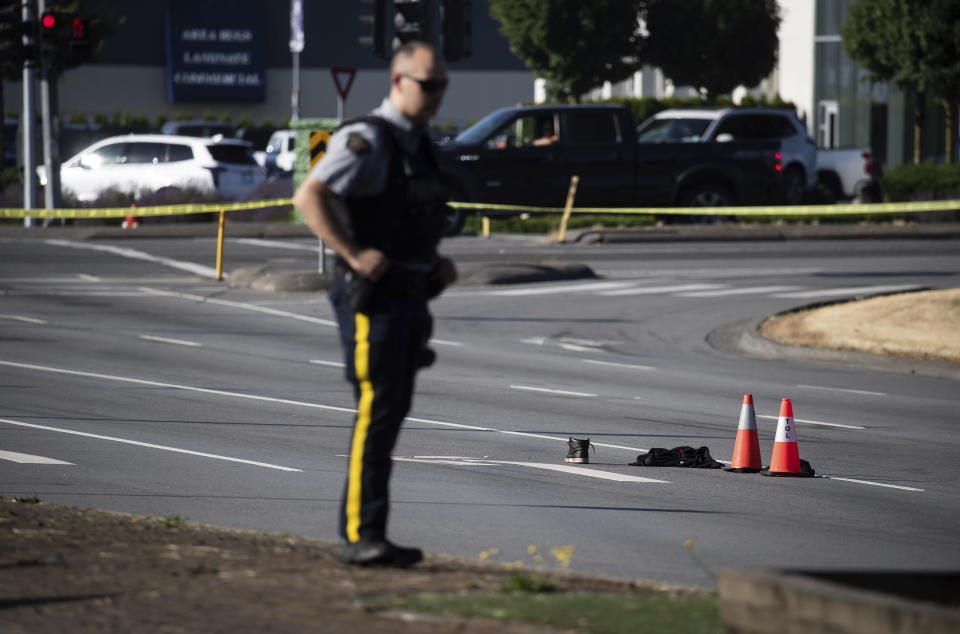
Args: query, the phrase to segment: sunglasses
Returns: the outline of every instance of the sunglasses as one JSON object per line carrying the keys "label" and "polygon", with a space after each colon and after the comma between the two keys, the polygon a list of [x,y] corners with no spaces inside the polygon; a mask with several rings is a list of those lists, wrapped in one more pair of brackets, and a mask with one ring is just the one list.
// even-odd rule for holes
{"label": "sunglasses", "polygon": [[439,80],[433,79],[419,79],[407,74],[400,73],[402,74],[400,75],[418,83],[423,92],[429,94],[436,93],[445,90],[448,85],[448,79],[443,79]]}

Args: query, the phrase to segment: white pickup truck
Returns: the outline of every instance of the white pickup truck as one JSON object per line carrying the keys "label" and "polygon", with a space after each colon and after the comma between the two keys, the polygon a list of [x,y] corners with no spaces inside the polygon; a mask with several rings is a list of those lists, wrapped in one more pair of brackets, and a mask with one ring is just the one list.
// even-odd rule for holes
{"label": "white pickup truck", "polygon": [[869,148],[839,149],[827,149],[817,148],[816,160],[817,181],[835,200],[862,203],[876,202],[879,198],[879,194],[874,176],[873,156]]}

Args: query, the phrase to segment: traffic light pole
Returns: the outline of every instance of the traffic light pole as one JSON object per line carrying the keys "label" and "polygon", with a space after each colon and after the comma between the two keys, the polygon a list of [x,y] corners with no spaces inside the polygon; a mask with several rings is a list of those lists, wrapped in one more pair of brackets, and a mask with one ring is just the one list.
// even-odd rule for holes
{"label": "traffic light pole", "polygon": [[[36,199],[37,183],[35,145],[36,141],[35,110],[35,69],[36,63],[33,59],[29,58],[24,62],[22,83],[23,93],[23,106],[21,116],[21,123],[23,134],[23,203],[24,209],[36,209]],[[23,0],[21,5],[23,24],[32,24],[36,19],[36,12],[31,0]],[[23,35],[25,45],[35,44],[35,36],[28,33]],[[24,217],[24,227],[35,227],[36,219],[29,217]]]}
{"label": "traffic light pole", "polygon": [[[44,205],[46,209],[54,209],[62,207],[62,196],[60,178],[59,133],[60,127],[59,122],[58,105],[57,76],[44,61],[45,57],[41,54],[41,73],[40,92],[44,163],[47,183],[44,188]],[[38,12],[42,15],[45,11],[46,0],[38,0]]]}

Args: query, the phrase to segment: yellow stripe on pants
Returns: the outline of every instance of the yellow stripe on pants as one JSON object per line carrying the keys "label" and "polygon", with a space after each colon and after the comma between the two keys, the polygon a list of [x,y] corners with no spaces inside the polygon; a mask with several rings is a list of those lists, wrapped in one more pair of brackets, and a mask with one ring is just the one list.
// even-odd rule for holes
{"label": "yellow stripe on pants", "polygon": [[346,512],[346,529],[347,539],[352,543],[360,540],[359,529],[361,521],[361,502],[364,449],[372,414],[374,392],[369,370],[369,356],[370,352],[369,335],[370,326],[369,317],[361,313],[355,313],[355,372],[360,390],[357,419],[355,425],[349,464]]}

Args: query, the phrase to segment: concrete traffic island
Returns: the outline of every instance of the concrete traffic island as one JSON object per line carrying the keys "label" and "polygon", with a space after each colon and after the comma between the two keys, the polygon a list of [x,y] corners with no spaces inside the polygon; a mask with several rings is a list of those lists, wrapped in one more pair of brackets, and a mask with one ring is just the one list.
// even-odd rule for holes
{"label": "concrete traffic island", "polygon": [[[462,271],[457,285],[489,285],[530,283],[596,278],[596,274],[584,264],[555,261],[544,261],[531,263],[507,263]],[[259,265],[236,268],[226,278],[228,285],[235,287],[247,287],[254,291],[277,293],[315,292],[329,289],[330,276],[315,271],[270,265]]]}
{"label": "concrete traffic island", "polygon": [[960,632],[960,572],[808,571],[737,569],[717,572],[717,586],[723,619],[732,634],[807,634],[812,633],[847,634],[949,634]]}

